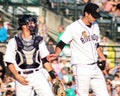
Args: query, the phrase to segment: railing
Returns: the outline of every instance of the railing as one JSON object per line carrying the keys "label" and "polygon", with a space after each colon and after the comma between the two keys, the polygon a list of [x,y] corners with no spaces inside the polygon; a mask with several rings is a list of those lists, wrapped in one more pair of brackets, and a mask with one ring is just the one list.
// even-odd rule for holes
{"label": "railing", "polygon": [[[26,7],[29,6],[31,6],[31,4],[34,6],[42,5],[44,9],[45,9],[43,4],[40,3],[44,0],[0,0],[0,4],[3,5],[5,5],[6,8],[7,4],[6,6],[3,2],[7,1],[8,2],[8,6],[13,6],[12,10],[10,11],[14,12],[10,14],[12,14],[12,17],[8,17],[11,18],[12,22],[12,24],[11,22],[12,26],[16,28],[16,14],[23,13],[21,14],[26,13],[26,14],[29,13],[33,15],[35,15],[34,13],[30,13],[30,11],[28,11]],[[104,17],[103,20],[101,18],[98,23],[104,26],[102,27],[100,27],[102,31],[101,30],[102,35],[105,35],[112,40],[116,42],[116,41],[119,42],[120,42],[120,31],[119,33],[117,29],[120,25],[120,24],[117,23],[117,20],[113,20],[112,16],[110,19],[109,16],[109,15],[105,13],[101,13],[102,17]],[[74,20],[78,19],[78,15],[79,17],[83,9],[84,4],[80,3],[82,5],[77,5],[75,2],[75,0],[67,0],[70,5],[65,5],[64,3],[64,8],[62,8],[62,5],[58,6],[57,7],[60,7],[58,9],[62,9],[60,10],[58,10],[59,12],[58,11],[59,15],[61,12],[61,10],[63,14],[59,16],[61,16],[63,18],[65,18],[66,15],[67,19],[73,19],[71,20],[75,19]],[[56,1],[57,4],[62,2],[65,0],[50,0],[52,3],[52,1]],[[66,10],[69,10],[68,15],[66,12],[65,14]],[[8,15],[9,14],[5,11],[7,13],[3,13],[6,14],[7,17]],[[57,11],[57,8],[56,7],[56,11]],[[74,16],[71,18],[69,17]],[[46,14],[48,13],[47,11]],[[62,19],[61,21],[63,22]],[[18,6],[19,4],[19,8]],[[23,7],[20,7],[21,6]],[[49,16],[50,18],[50,15]],[[102,30],[103,29],[105,30]]]}
{"label": "railing", "polygon": [[103,48],[103,52],[107,57],[108,62],[110,65],[110,67],[113,67],[117,65],[118,64],[118,60],[120,57],[120,45],[110,45],[108,46],[101,46],[102,50]]}
{"label": "railing", "polygon": [[35,13],[28,10],[27,9],[26,7],[29,6],[31,6],[31,4],[34,6],[38,6],[36,5],[40,3],[38,1],[40,0],[0,0],[0,5],[2,5],[2,8],[0,8],[0,12],[3,13],[1,15],[9,20],[6,21],[9,21],[11,24],[12,28],[17,29],[17,19],[18,15],[26,14],[37,15]]}
{"label": "railing", "polygon": [[10,21],[11,25],[13,28],[17,28],[17,22],[16,24],[17,18],[11,14],[6,12],[5,10],[1,9],[0,8],[1,16],[4,16],[2,17],[6,18]]}
{"label": "railing", "polygon": [[21,6],[26,5],[35,6],[36,4],[36,6],[40,5],[40,1],[42,0],[0,0],[0,4],[5,3],[9,3],[9,5],[17,5]]}

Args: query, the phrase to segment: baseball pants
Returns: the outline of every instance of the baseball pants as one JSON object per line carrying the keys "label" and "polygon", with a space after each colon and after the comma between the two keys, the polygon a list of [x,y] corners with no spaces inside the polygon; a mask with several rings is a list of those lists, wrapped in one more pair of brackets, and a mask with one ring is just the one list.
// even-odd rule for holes
{"label": "baseball pants", "polygon": [[28,78],[25,78],[29,81],[29,85],[24,85],[20,84],[17,80],[16,83],[16,96],[33,96],[34,94],[34,90],[36,92],[37,96],[54,96],[50,86],[46,78],[45,77],[43,72],[42,71],[41,69],[40,71],[34,72],[35,73],[24,75],[26,74],[21,74],[26,77]]}
{"label": "baseball pants", "polygon": [[89,88],[92,88],[93,92],[94,92],[95,96],[109,96],[107,89],[105,80],[101,70],[98,68],[97,64],[93,64],[95,65],[73,65],[73,71],[75,78],[76,87],[77,95],[75,96],[88,96],[89,92]]}

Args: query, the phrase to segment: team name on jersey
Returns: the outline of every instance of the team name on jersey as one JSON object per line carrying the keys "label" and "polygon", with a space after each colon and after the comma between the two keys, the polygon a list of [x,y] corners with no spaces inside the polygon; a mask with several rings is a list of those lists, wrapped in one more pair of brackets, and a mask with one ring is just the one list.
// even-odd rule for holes
{"label": "team name on jersey", "polygon": [[83,44],[85,43],[93,40],[94,41],[98,41],[98,36],[95,34],[92,35],[82,36],[80,39]]}

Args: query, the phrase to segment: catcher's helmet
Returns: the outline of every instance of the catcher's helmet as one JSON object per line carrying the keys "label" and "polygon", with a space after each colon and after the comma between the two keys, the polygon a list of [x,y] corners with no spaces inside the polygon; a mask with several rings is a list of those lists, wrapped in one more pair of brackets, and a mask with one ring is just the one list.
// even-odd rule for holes
{"label": "catcher's helmet", "polygon": [[33,22],[36,24],[37,22],[37,20],[35,16],[29,15],[23,15],[18,18],[18,23],[19,27],[18,30],[19,30],[23,29],[22,28],[21,29],[22,25],[26,25],[27,23],[32,21]]}

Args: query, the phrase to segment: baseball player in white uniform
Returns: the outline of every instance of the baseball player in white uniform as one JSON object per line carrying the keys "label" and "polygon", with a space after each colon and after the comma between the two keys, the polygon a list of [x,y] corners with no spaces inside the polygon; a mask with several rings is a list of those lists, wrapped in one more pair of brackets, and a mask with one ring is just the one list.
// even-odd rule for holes
{"label": "baseball player in white uniform", "polygon": [[55,77],[55,73],[52,69],[51,65],[48,63],[48,59],[47,57],[49,53],[46,46],[44,41],[42,37],[36,35],[37,22],[35,17],[30,15],[23,15],[18,19],[19,29],[23,31],[22,32],[18,34],[13,38],[9,41],[5,55],[4,60],[8,66],[8,67],[13,74],[16,79],[16,96],[32,96],[33,91],[35,91],[37,95],[38,96],[54,96],[50,86],[46,78],[42,69],[44,65],[52,79],[56,78]]}
{"label": "baseball player in white uniform", "polygon": [[60,39],[61,39],[59,43],[56,46],[55,50],[55,54],[51,54],[52,58],[53,59],[57,57],[63,48],[65,44],[70,44],[71,54],[71,62],[75,78],[77,95],[75,96],[88,96],[89,92],[89,88],[92,88],[93,92],[94,92],[95,96],[109,96],[107,91],[106,84],[104,77],[101,70],[100,69],[97,65],[98,56],[101,58],[103,66],[105,67],[105,63],[106,59],[99,46],[100,31],[98,25],[95,21],[96,19],[100,17],[98,5],[92,3],[88,3],[85,7],[83,17],[69,25],[67,27]]}

